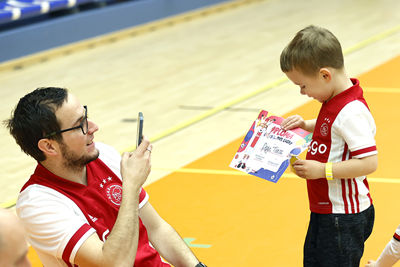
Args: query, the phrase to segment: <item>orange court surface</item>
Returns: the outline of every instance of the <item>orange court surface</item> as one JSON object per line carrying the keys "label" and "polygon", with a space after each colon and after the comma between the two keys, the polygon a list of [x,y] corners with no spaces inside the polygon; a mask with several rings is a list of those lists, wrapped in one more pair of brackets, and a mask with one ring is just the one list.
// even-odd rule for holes
{"label": "orange court surface", "polygon": [[[260,266],[277,267],[302,265],[302,247],[308,224],[309,212],[305,181],[287,171],[277,184],[239,172],[228,167],[243,137],[228,144],[149,185],[145,188],[149,194],[152,204],[158,211],[182,236],[195,252],[197,256],[209,266]],[[377,133],[376,137],[379,154],[379,169],[368,178],[376,212],[375,225],[372,234],[366,243],[364,255],[360,266],[364,266],[368,259],[376,259],[393,234],[400,221],[398,210],[400,206],[400,179],[397,172],[397,151],[400,151],[400,145],[397,141],[397,134],[400,130],[398,109],[400,98],[400,55],[389,61],[358,77],[364,90],[366,99],[377,124]],[[308,119],[316,117],[320,104],[315,101],[311,101],[285,115],[299,114]],[[29,256],[34,267],[42,266],[36,255],[31,248]],[[244,127],[243,134],[248,129]]]}

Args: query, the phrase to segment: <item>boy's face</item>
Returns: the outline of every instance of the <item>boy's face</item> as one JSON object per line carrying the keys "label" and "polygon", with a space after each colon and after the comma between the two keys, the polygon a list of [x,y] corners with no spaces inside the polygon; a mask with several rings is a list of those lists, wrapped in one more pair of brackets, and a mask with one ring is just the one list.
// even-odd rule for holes
{"label": "boy's face", "polygon": [[322,103],[331,98],[333,94],[333,90],[330,84],[331,79],[330,78],[330,74],[325,73],[322,68],[315,76],[306,75],[299,71],[295,69],[285,73],[290,80],[296,85],[300,86],[300,93],[307,96],[315,99]]}

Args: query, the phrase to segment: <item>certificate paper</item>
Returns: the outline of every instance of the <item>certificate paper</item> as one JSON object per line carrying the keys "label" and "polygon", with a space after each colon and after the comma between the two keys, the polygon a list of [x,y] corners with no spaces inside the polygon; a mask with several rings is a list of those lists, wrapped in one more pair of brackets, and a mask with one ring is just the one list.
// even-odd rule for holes
{"label": "certificate paper", "polygon": [[268,111],[262,110],[251,126],[229,166],[233,168],[264,179],[276,183],[290,164],[290,157],[298,155],[306,149],[311,141],[312,134],[302,129],[298,128],[286,131],[280,127],[283,118],[272,115],[268,116]]}

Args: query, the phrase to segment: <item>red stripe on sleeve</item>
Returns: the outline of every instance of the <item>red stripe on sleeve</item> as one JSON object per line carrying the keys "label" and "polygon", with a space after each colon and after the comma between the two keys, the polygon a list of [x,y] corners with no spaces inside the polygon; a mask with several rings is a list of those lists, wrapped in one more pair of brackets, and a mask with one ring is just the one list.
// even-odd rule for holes
{"label": "red stripe on sleeve", "polygon": [[393,238],[397,240],[398,241],[400,241],[400,237],[396,232],[393,236]]}
{"label": "red stripe on sleeve", "polygon": [[377,150],[376,146],[371,146],[373,147],[370,147],[362,149],[356,151],[352,151],[351,153],[351,157],[352,157],[363,154],[375,151]]}
{"label": "red stripe on sleeve", "polygon": [[91,229],[91,227],[89,224],[85,224],[81,226],[71,238],[65,248],[63,252],[62,258],[68,265],[69,263],[69,261],[72,251],[76,244],[80,239],[87,231]]}

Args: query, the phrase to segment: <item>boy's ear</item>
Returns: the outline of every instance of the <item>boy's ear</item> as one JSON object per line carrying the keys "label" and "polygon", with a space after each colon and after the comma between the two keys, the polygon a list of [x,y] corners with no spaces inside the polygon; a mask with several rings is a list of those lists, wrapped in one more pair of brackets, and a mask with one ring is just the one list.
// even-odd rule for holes
{"label": "boy's ear", "polygon": [[331,81],[332,77],[332,75],[331,71],[327,68],[321,68],[319,72],[320,77],[321,77],[326,81],[328,82]]}
{"label": "boy's ear", "polygon": [[58,149],[57,148],[54,144],[55,141],[49,139],[43,138],[45,139],[40,139],[38,142],[38,147],[44,154],[49,155],[55,155],[58,153]]}

